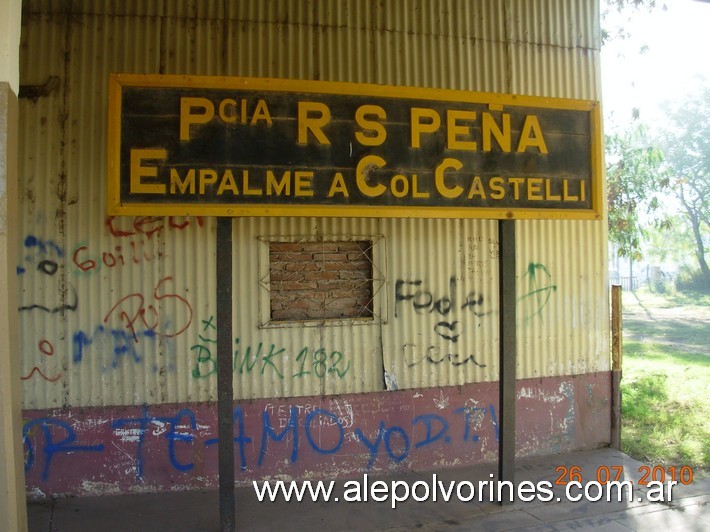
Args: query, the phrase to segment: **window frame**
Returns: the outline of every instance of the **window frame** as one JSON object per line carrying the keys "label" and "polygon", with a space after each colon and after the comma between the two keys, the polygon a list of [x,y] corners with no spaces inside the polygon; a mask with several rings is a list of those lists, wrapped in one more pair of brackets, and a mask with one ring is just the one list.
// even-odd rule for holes
{"label": "window frame", "polygon": [[[385,239],[383,234],[375,235],[318,235],[310,236],[304,235],[282,236],[258,236],[258,282],[259,286],[258,309],[258,329],[304,327],[331,327],[361,325],[379,325],[387,323],[387,305],[385,285],[387,280],[386,273],[386,266]],[[371,241],[371,260],[372,271],[370,280],[372,284],[372,315],[365,317],[339,318],[311,318],[275,320],[271,318],[270,248],[271,243],[310,243],[343,242],[350,242],[361,241]]]}

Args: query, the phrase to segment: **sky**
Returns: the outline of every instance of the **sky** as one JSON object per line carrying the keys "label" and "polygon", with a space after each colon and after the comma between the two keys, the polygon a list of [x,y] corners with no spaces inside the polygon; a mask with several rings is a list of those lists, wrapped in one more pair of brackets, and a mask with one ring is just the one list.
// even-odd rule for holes
{"label": "sky", "polygon": [[[657,4],[667,8],[657,7],[651,13],[641,11],[628,20],[624,17],[615,16],[608,21],[621,24],[630,35],[626,40],[617,39],[603,46],[601,56],[603,103],[606,132],[620,132],[632,122],[632,110],[639,107],[641,120],[652,127],[654,123],[660,123],[665,119],[659,107],[660,102],[678,100],[699,88],[698,76],[704,76],[706,83],[710,84],[710,3],[691,0],[657,0]],[[603,20],[601,25],[607,28],[608,24]],[[641,54],[644,45],[648,49]]]}

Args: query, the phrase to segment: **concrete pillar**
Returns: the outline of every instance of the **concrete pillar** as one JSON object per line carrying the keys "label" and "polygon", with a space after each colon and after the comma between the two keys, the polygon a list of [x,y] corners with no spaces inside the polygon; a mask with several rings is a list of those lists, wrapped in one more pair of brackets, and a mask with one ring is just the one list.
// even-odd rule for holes
{"label": "concrete pillar", "polygon": [[21,18],[21,0],[0,0],[0,530],[12,532],[27,530],[27,519],[21,431],[21,386],[19,360],[19,346],[17,304],[16,259],[18,238],[17,199],[18,108],[17,96],[19,89],[19,53]]}

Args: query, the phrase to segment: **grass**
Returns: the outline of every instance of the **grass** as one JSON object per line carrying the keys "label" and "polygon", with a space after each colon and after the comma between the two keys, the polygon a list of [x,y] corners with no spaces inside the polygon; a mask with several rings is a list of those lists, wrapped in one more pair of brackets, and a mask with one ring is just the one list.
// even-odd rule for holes
{"label": "grass", "polygon": [[699,307],[710,307],[710,294],[705,294],[700,292],[690,291],[685,292],[673,291],[672,293],[662,294],[645,289],[641,289],[629,297],[632,298],[636,297],[637,301],[642,301],[658,308]]}
{"label": "grass", "polygon": [[[674,296],[667,297],[640,293],[638,299],[639,309],[630,304],[631,316],[624,316],[624,348],[622,389],[622,450],[633,457],[653,465],[672,466],[690,465],[702,476],[710,470],[710,329],[710,311],[704,297]],[[692,309],[687,313],[677,306],[678,301],[690,304]],[[634,298],[624,293],[625,300]],[[671,309],[670,314],[659,309]]]}

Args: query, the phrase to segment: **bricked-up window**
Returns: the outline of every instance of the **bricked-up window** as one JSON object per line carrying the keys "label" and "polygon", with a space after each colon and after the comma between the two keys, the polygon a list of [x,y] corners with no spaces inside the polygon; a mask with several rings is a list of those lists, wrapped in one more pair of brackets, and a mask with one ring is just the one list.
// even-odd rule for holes
{"label": "bricked-up window", "polygon": [[285,321],[372,318],[374,293],[373,280],[373,240],[351,240],[329,241],[269,242],[269,271],[270,321]]}

